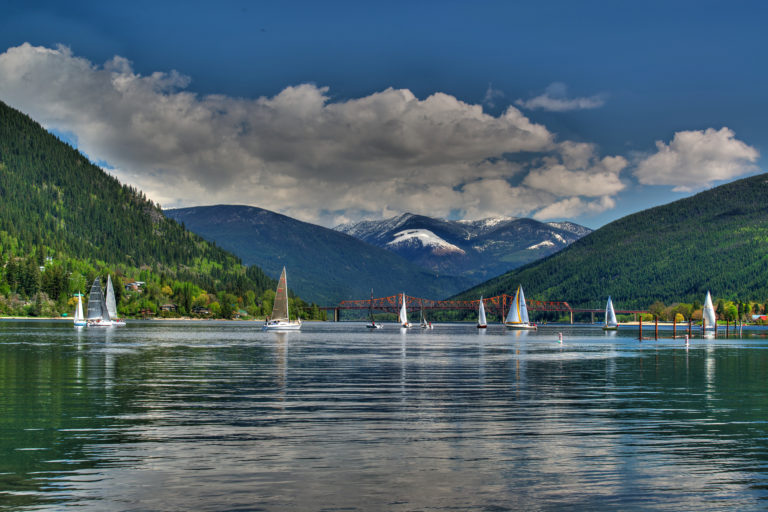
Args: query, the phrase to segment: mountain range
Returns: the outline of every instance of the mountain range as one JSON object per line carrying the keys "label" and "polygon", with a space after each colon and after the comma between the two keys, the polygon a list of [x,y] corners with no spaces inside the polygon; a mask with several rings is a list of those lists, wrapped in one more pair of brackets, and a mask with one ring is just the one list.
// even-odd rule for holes
{"label": "mountain range", "polygon": [[458,292],[474,284],[467,278],[440,274],[425,269],[392,252],[369,244],[346,234],[256,207],[231,205],[218,205],[165,210],[165,214],[199,235],[236,254],[248,265],[257,265],[270,275],[278,276],[283,266],[287,267],[289,286],[303,298],[321,303],[332,304],[345,299],[357,299],[369,297],[372,287],[378,297],[400,293],[429,297],[444,297]]}
{"label": "mountain range", "polygon": [[461,294],[456,298],[474,298],[479,295],[492,296],[503,292],[512,293],[520,282],[528,299],[567,301],[573,306],[601,308],[610,294],[617,309],[646,308],[656,300],[666,303],[703,301],[708,289],[715,299],[766,301],[768,295],[768,174],[761,174],[718,186],[684,199],[627,216],[603,226],[556,254],[489,280]]}
{"label": "mountain range", "polygon": [[452,221],[406,213],[392,218],[378,221],[366,221],[336,226],[335,230],[351,235],[373,245],[389,250],[422,267],[441,274],[459,275],[468,278],[475,283],[560,251],[583,236],[591,232],[589,228],[568,222],[554,223],[544,223],[528,218],[497,217],[471,221]]}
{"label": "mountain range", "polygon": [[411,295],[441,298],[458,292],[487,278],[551,253],[571,243],[590,230],[576,224],[566,223],[549,225],[529,219],[498,218],[472,222],[450,221],[409,214],[382,221],[368,221],[329,229],[256,207],[231,205],[167,209],[165,214],[181,223],[187,228],[239,256],[247,264],[257,265],[271,275],[278,275],[283,265],[288,268],[290,286],[300,295],[312,301],[334,303],[340,300],[367,297],[373,287],[377,296],[404,292]]}

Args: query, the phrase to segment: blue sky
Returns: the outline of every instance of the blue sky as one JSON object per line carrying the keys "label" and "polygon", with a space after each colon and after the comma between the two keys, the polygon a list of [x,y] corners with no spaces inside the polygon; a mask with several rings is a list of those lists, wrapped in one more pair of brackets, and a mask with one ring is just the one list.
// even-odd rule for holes
{"label": "blue sky", "polygon": [[406,210],[436,216],[478,217],[503,214],[553,220],[570,219],[594,228],[633,211],[685,197],[702,189],[764,170],[767,132],[762,114],[767,111],[765,8],[761,2],[535,2],[164,2],[134,2],[116,6],[108,2],[15,2],[5,7],[0,23],[0,99],[33,116],[48,128],[65,134],[95,161],[103,162],[123,181],[136,185],[167,207],[228,202],[252,204],[327,225],[346,220],[393,215]]}

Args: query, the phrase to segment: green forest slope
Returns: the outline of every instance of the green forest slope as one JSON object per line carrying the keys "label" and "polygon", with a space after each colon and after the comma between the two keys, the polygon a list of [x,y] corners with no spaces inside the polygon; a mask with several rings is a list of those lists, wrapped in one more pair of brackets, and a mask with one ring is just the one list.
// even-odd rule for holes
{"label": "green forest slope", "polygon": [[504,274],[459,294],[458,298],[475,298],[481,294],[487,297],[503,293],[513,294],[518,284],[522,284],[528,299],[568,301],[572,306],[601,308],[610,294],[617,309],[647,308],[657,300],[666,303],[703,301],[707,290],[712,290],[713,297],[764,302],[768,297],[768,174],[762,174],[719,186],[685,199],[630,215],[606,225],[581,239],[555,255]]}
{"label": "green forest slope", "polygon": [[32,119],[0,102],[0,314],[59,314],[70,310],[72,293],[86,291],[94,278],[111,273],[118,285],[133,280],[146,281],[146,289],[133,295],[122,292],[120,308],[127,315],[156,312],[161,303],[176,303],[184,314],[194,306],[205,307],[225,316],[242,309],[258,315],[259,297],[274,287],[275,281],[257,267],[244,267],[238,258],[187,230],[164,216],[159,207],[134,188],[121,184],[73,148],[49,133]]}

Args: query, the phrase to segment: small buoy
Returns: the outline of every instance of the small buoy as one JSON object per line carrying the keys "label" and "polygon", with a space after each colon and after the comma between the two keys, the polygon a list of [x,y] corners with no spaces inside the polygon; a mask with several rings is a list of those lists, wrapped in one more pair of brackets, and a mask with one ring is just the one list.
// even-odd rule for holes
{"label": "small buoy", "polygon": [[563,339],[562,332],[559,332],[558,335],[558,342],[561,343],[563,342]]}

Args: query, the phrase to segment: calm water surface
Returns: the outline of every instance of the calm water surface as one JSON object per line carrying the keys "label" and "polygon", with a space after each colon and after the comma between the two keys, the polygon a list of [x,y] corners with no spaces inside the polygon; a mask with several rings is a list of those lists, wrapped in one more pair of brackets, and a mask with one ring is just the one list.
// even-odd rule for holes
{"label": "calm water surface", "polygon": [[606,334],[595,328],[546,327],[536,333],[506,332],[498,325],[479,333],[472,325],[437,325],[432,332],[413,329],[404,334],[393,324],[375,332],[357,324],[306,324],[300,333],[264,333],[253,323],[189,322],[133,322],[123,328],[74,330],[69,322],[0,321],[0,510],[8,510],[338,510],[510,510],[525,509],[670,510],[765,509],[768,501],[768,339],[757,336],[740,339],[695,340],[687,350],[682,340],[637,341],[632,333]]}

